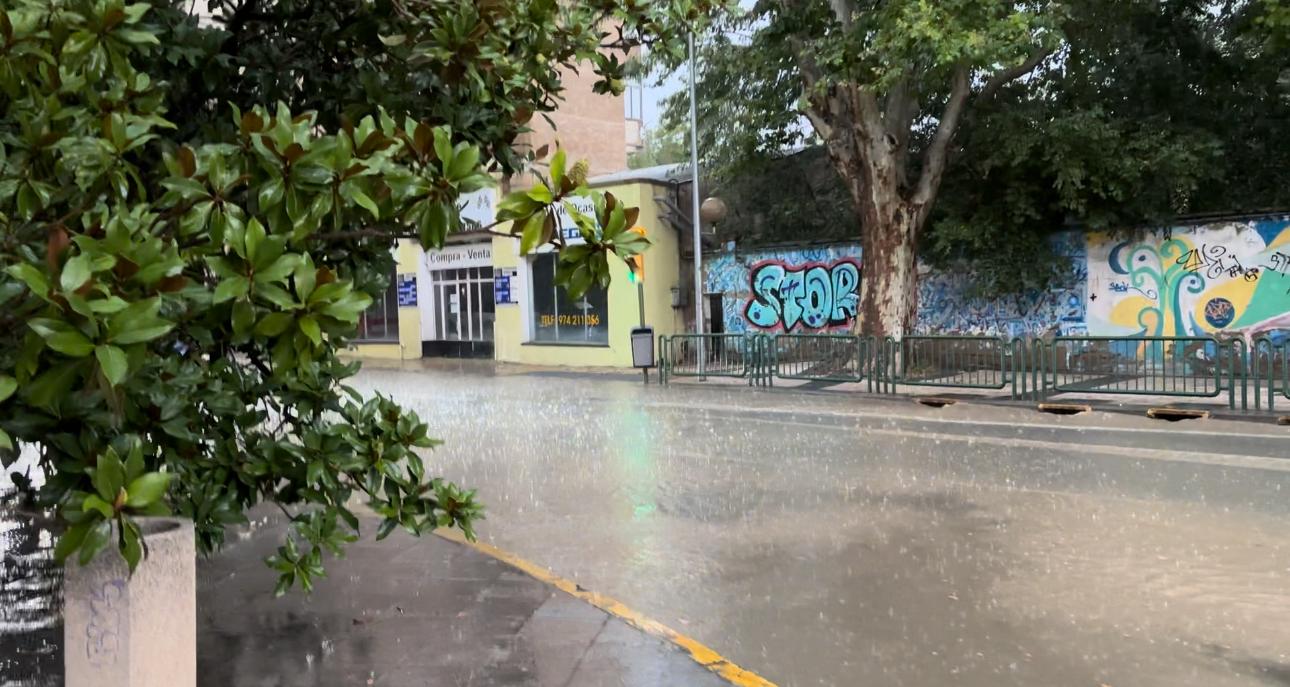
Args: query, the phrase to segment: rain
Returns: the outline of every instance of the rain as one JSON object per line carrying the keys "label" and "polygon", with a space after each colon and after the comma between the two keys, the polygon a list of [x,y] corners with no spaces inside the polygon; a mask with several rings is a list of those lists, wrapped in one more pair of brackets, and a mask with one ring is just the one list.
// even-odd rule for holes
{"label": "rain", "polygon": [[560,373],[494,374],[489,366],[424,371],[368,370],[361,379],[363,391],[387,393],[423,415],[447,442],[431,458],[443,475],[477,488],[488,507],[481,538],[606,594],[723,652],[726,657],[782,684],[969,685],[1258,685],[1290,676],[1286,623],[1290,569],[1285,491],[1290,484],[1284,430],[1241,423],[1209,423],[1202,430],[1107,414],[1038,420],[1032,410],[960,405],[938,410],[903,402],[859,404],[845,395],[765,393],[737,386],[645,388],[620,376]]}
{"label": "rain", "polygon": [[[446,443],[426,455],[440,475],[477,489],[487,509],[479,537],[719,650],[728,659],[782,685],[1281,685],[1290,675],[1288,615],[1290,478],[1284,434],[1272,426],[1211,421],[1202,428],[1105,413],[1042,419],[1025,409],[961,404],[938,409],[903,401],[864,401],[843,394],[766,391],[731,385],[644,386],[635,377],[442,362],[399,369],[369,365],[354,381],[362,394],[385,393],[420,414]],[[0,637],[7,687],[56,685],[58,653],[57,570],[50,559],[51,534],[36,525],[16,526],[11,513],[0,535],[4,564]],[[335,661],[362,662],[346,626],[268,607],[241,620],[282,637],[305,675],[324,676]],[[241,631],[202,611],[203,650],[220,653],[199,660],[257,665],[256,646],[228,639]],[[405,583],[379,577],[381,543],[352,553],[378,564],[340,581],[351,588]]]}

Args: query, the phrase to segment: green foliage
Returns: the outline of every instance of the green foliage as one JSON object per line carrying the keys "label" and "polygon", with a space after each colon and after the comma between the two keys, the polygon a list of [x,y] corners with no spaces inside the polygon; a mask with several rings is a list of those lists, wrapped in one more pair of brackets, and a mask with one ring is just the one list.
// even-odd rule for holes
{"label": "green foliage", "polygon": [[1263,0],[1262,5],[1263,14],[1258,19],[1259,24],[1266,33],[1269,48],[1275,51],[1281,51],[1290,48],[1290,4],[1282,0]]}
{"label": "green foliage", "polygon": [[722,198],[729,206],[729,215],[716,228],[721,241],[735,241],[739,246],[800,241],[855,241],[858,225],[848,192],[823,148],[815,146],[791,154],[769,158],[757,157],[720,172],[711,182],[712,194]]}
{"label": "green foliage", "polygon": [[[359,532],[353,507],[360,502],[383,518],[379,534],[456,526],[469,534],[481,511],[472,494],[429,474],[417,450],[434,447],[425,423],[385,398],[364,401],[343,383],[359,366],[339,359],[372,295],[384,288],[393,239],[412,236],[435,248],[460,225],[455,203],[461,194],[493,184],[483,165],[496,160],[510,133],[493,135],[479,118],[511,116],[512,100],[482,98],[484,84],[441,86],[472,106],[434,124],[376,107],[332,127],[322,118],[342,113],[305,111],[280,100],[274,108],[207,101],[180,104],[197,93],[240,94],[297,88],[300,99],[327,98],[340,82],[318,88],[274,82],[258,66],[241,79],[236,55],[204,63],[219,32],[201,28],[143,3],[127,5],[118,0],[17,0],[0,11],[0,432],[0,466],[13,467],[21,444],[34,448],[47,481],[37,489],[20,473],[12,479],[38,505],[55,509],[68,526],[56,554],[85,562],[112,544],[134,569],[144,552],[137,516],[172,512],[192,519],[203,552],[220,547],[226,526],[245,521],[244,511],[264,500],[292,507],[293,525],[281,552],[268,563],[278,571],[280,592],[298,582],[307,589],[320,574],[323,551],[337,552]],[[607,280],[606,255],[631,256],[646,246],[621,234],[628,211],[609,198],[598,198],[599,224],[580,218],[586,243],[561,260],[566,282],[576,289]],[[416,2],[427,13],[408,18],[410,62],[420,53],[455,63],[466,36],[483,26],[433,13],[466,13],[468,3]],[[525,227],[584,190],[585,164],[556,172],[546,186],[507,198],[505,218]],[[550,23],[572,18],[554,4],[533,2],[509,20],[509,36],[552,42]],[[522,82],[526,67],[542,77],[548,68],[524,62],[506,66],[505,84]],[[588,27],[559,25],[572,37],[588,34]],[[357,114],[358,100],[348,100],[344,112]],[[346,5],[360,13],[368,3]]]}
{"label": "green foliage", "polygon": [[623,51],[648,43],[655,52],[666,53],[676,47],[655,40],[672,26],[701,26],[711,0],[556,2],[549,0],[200,0],[196,5],[209,7],[208,16],[199,23],[192,0],[150,0],[158,9],[155,22],[174,37],[154,53],[150,73],[173,83],[169,109],[184,140],[200,132],[230,134],[223,108],[227,103],[248,110],[260,103],[285,102],[292,111],[316,111],[319,124],[331,131],[384,107],[395,119],[406,115],[432,126],[451,126],[456,138],[476,145],[492,171],[519,172],[533,157],[512,146],[534,117],[556,110],[564,94],[563,75],[576,70],[596,73],[595,92],[620,94],[625,86]]}
{"label": "green foliage", "polygon": [[[984,94],[979,78],[952,146],[942,187],[921,244],[920,255],[942,268],[971,269],[984,293],[1014,292],[1048,284],[1063,262],[1049,250],[1049,234],[1072,226],[1100,230],[1125,230],[1186,214],[1237,213],[1283,207],[1290,203],[1283,172],[1290,164],[1290,53],[1284,50],[1290,13],[1284,0],[1244,0],[1219,4],[1198,0],[1078,0],[1038,13],[1039,3],[1015,5],[1037,10],[1030,24],[1043,47],[1060,35],[1064,44],[1029,75]],[[804,173],[795,165],[787,168],[783,151],[799,146],[822,151],[824,142],[802,115],[802,64],[793,43],[840,29],[822,3],[765,1],[748,15],[725,22],[724,33],[700,45],[699,144],[723,189],[795,187]],[[942,109],[947,55],[975,61],[985,55],[971,47],[979,32],[987,51],[986,37],[1018,36],[1015,18],[988,30],[964,30],[982,19],[975,3],[886,3],[881,10],[863,12],[848,35],[864,34],[821,72],[831,85],[843,77],[874,84],[887,133],[901,135],[891,103],[893,70],[916,54],[928,70],[913,88],[928,95],[909,132],[906,190],[918,179]],[[731,212],[765,216],[776,224],[748,231],[763,242],[835,237],[830,228],[791,220],[794,214],[809,217],[848,198],[844,187],[812,183],[811,193],[741,193]],[[664,124],[688,122],[688,100],[680,93],[666,104]],[[896,25],[909,27],[908,37],[886,31]],[[904,56],[887,63],[872,57],[884,54]],[[824,156],[814,153],[813,171]]]}
{"label": "green foliage", "polygon": [[647,129],[642,132],[642,149],[628,154],[628,166],[632,169],[641,169],[661,165],[682,163],[689,160],[688,126],[683,128],[667,128]]}
{"label": "green foliage", "polygon": [[1042,250],[1050,233],[1071,225],[1093,230],[1117,231],[1166,222],[1180,214],[1242,213],[1290,204],[1290,192],[1281,181],[1290,153],[1282,143],[1290,133],[1290,105],[1277,81],[1286,61],[1266,51],[1253,5],[1238,3],[1220,12],[1199,1],[1085,0],[1072,6],[1063,28],[1071,45],[1063,63],[1037,74],[1045,86],[1039,89],[1008,88],[980,106],[959,135],[960,150],[947,175],[946,187],[928,237],[927,258],[941,265],[967,260],[992,290],[1015,290],[1043,284],[1061,261]]}
{"label": "green foliage", "polygon": [[[593,196],[594,215],[588,217],[567,199],[574,195],[585,195],[587,165],[581,162],[566,171],[565,151],[557,151],[550,164],[550,177],[545,177],[535,171],[536,181],[529,189],[511,194],[499,204],[498,221],[511,220],[511,233],[519,237],[521,255],[528,255],[541,246],[550,245],[561,252],[555,281],[565,286],[571,298],[579,298],[593,285],[607,287],[610,281],[608,254],[613,253],[624,260],[644,252],[651,243],[645,237],[629,231],[634,226],[639,215],[639,208],[627,208],[610,193]],[[568,245],[559,229],[561,212],[573,218],[582,242]]]}

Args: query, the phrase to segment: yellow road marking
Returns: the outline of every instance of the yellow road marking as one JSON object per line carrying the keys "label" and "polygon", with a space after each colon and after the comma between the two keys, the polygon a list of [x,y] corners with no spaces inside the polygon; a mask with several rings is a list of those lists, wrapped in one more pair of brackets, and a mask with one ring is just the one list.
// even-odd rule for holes
{"label": "yellow road marking", "polygon": [[637,612],[611,597],[582,589],[575,583],[523,558],[485,543],[468,541],[456,530],[439,529],[435,531],[438,536],[473,548],[516,568],[540,581],[555,587],[608,613],[649,634],[669,642],[684,650],[693,660],[737,687],[777,687],[774,683],[731,662],[709,647]]}

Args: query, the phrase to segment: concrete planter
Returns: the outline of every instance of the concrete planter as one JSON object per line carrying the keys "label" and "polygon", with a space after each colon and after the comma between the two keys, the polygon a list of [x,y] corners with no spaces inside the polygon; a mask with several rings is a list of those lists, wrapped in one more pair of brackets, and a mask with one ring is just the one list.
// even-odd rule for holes
{"label": "concrete planter", "polygon": [[106,550],[86,567],[70,561],[65,568],[64,601],[64,656],[66,687],[196,687],[196,615],[194,535],[190,521],[167,518],[146,518],[138,520],[145,537],[148,554],[131,577],[124,559],[112,548]]}

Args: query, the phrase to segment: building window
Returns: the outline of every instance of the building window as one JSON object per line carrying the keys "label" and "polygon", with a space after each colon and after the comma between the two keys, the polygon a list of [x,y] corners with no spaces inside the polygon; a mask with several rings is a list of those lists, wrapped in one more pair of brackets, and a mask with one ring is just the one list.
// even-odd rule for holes
{"label": "building window", "polygon": [[534,329],[533,341],[537,342],[608,345],[609,335],[606,290],[594,285],[578,300],[570,299],[565,289],[556,285],[555,276],[557,254],[542,254],[532,259],[532,314]]}
{"label": "building window", "polygon": [[373,302],[365,312],[361,314],[355,340],[359,342],[399,342],[397,275],[393,275],[385,292],[374,298]]}

